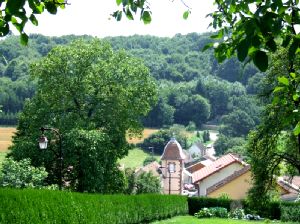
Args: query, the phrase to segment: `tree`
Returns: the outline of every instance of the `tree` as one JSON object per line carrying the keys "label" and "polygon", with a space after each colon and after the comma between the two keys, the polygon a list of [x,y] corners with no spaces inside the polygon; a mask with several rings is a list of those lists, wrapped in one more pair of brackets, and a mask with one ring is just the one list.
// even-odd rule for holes
{"label": "tree", "polygon": [[[284,99],[291,102],[295,110],[298,110],[300,100],[298,90],[300,80],[298,72],[295,66],[298,58],[300,44],[299,33],[295,28],[300,22],[300,13],[298,0],[279,1],[255,1],[249,0],[245,1],[241,0],[235,1],[216,0],[219,9],[209,15],[213,18],[212,26],[219,29],[217,34],[213,37],[218,39],[218,43],[215,47],[215,54],[220,62],[236,54],[239,60],[248,62],[252,60],[257,67],[262,71],[266,71],[269,66],[269,57],[270,53],[277,52],[282,47],[287,49],[288,54],[286,67],[288,71],[291,75],[281,78],[276,86],[287,93]],[[294,133],[298,139],[300,152],[300,119],[294,125]],[[300,113],[292,113],[282,118],[288,122],[297,119]],[[214,45],[212,42],[208,47]]]}
{"label": "tree", "polygon": [[[254,188],[250,193],[252,199],[257,198],[261,198],[260,204],[264,205],[264,200],[268,199],[268,194],[274,183],[276,175],[284,174],[285,175],[299,175],[300,171],[300,166],[299,135],[295,135],[295,127],[300,118],[298,111],[295,111],[294,106],[295,100],[289,96],[294,90],[290,87],[296,84],[297,86],[297,81],[291,84],[291,85],[287,83],[291,74],[289,72],[288,51],[282,49],[276,54],[272,56],[272,65],[268,71],[264,81],[264,94],[266,102],[268,102],[263,114],[261,123],[255,131],[251,133],[247,149],[251,162],[254,178]],[[288,172],[281,173],[281,166],[289,167]],[[299,63],[295,63],[294,67],[299,72]],[[285,87],[278,86],[282,81],[286,83]],[[287,91],[281,88],[288,88]],[[289,115],[294,113],[294,116]]]}
{"label": "tree", "polygon": [[225,125],[220,129],[220,133],[226,135],[226,136],[237,137],[246,136],[250,130],[254,128],[255,127],[255,123],[251,117],[244,111],[240,110],[236,110],[222,117],[222,123]]}
{"label": "tree", "polygon": [[136,179],[136,194],[155,193],[160,193],[161,191],[161,184],[159,178],[155,176],[150,172],[143,172],[137,176]]}
{"label": "tree", "polygon": [[160,193],[161,191],[161,184],[159,178],[153,175],[152,172],[142,172],[138,174],[132,169],[130,168],[126,168],[125,170],[125,174],[127,182],[127,185],[125,189],[125,193],[128,194],[135,194],[156,193]]}
{"label": "tree", "polygon": [[[41,14],[46,10],[52,14],[56,14],[58,8],[64,8],[66,4],[68,4],[66,0],[6,0],[5,2],[6,4],[1,4],[0,8],[2,12],[0,27],[0,36],[3,37],[9,34],[11,30],[10,25],[12,25],[20,32],[21,43],[27,44],[28,40],[28,36],[24,31],[25,24],[29,21],[34,25],[38,26],[38,21],[35,15]],[[2,3],[5,1],[0,1]]]}
{"label": "tree", "polygon": [[149,150],[149,147],[153,147],[154,151],[154,153],[161,155],[163,152],[164,148],[170,139],[174,136],[175,136],[176,140],[181,144],[182,148],[187,148],[187,138],[185,135],[185,128],[178,125],[174,125],[168,129],[162,129],[148,137],[144,141],[140,146],[141,147],[145,150]]}
{"label": "tree", "polygon": [[184,125],[188,125],[189,122],[192,121],[196,124],[197,127],[201,127],[201,125],[207,121],[210,116],[210,105],[207,99],[204,98],[200,95],[191,95],[193,96],[189,97],[185,100],[180,101],[179,100],[177,109],[175,112],[174,118],[176,122]]}
{"label": "tree", "polygon": [[25,103],[25,107],[20,116],[16,137],[13,139],[12,156],[18,160],[29,157],[32,161],[33,165],[38,166],[45,164],[46,169],[49,173],[48,183],[57,183],[58,179],[57,161],[53,159],[58,149],[57,138],[50,133],[46,133],[50,140],[49,149],[43,152],[38,151],[36,140],[40,136],[39,128],[43,126],[57,128],[63,136],[64,166],[63,171],[64,180],[69,182],[71,189],[81,191],[111,193],[121,191],[124,184],[124,177],[118,168],[117,160],[128,154],[129,147],[126,140],[126,133],[133,135],[141,131],[141,117],[147,114],[156,101],[156,86],[147,69],[140,61],[127,55],[124,51],[113,52],[109,44],[97,40],[90,42],[76,41],[69,45],[56,47],[43,59],[32,65],[31,71],[32,77],[37,80],[37,88],[36,95]]}
{"label": "tree", "polygon": [[44,167],[32,167],[30,159],[25,159],[21,160],[18,162],[10,158],[6,158],[3,163],[2,165],[2,169],[0,172],[0,186],[4,187],[23,188],[43,188],[45,185],[45,180],[48,174],[45,169]]}

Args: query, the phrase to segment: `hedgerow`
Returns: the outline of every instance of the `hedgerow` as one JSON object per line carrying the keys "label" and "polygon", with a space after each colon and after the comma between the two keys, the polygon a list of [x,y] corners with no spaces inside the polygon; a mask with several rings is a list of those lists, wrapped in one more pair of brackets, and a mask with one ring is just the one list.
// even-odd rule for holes
{"label": "hedgerow", "polygon": [[187,214],[188,210],[186,197],[175,195],[155,195],[151,194],[139,195],[107,195],[87,194],[66,192],[45,190],[40,190],[26,189],[22,190],[10,189],[1,189],[0,190],[0,224],[11,223],[29,223],[33,224],[40,223],[46,224],[49,223],[88,223],[123,224],[146,223],[155,220],[163,219],[178,215],[182,215]]}

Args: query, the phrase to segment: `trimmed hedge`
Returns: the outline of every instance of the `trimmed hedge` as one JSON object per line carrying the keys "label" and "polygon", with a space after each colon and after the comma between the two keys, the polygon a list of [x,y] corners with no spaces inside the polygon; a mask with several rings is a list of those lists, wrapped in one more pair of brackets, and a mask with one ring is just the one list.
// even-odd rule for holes
{"label": "trimmed hedge", "polygon": [[0,224],[9,223],[29,223],[33,224],[40,223],[88,223],[123,224],[146,223],[155,220],[163,219],[178,215],[182,215],[187,214],[188,210],[186,197],[174,195],[135,195],[131,196],[125,195],[107,195],[85,194],[45,190],[40,190],[26,189],[22,190],[8,189],[0,189]]}
{"label": "trimmed hedge", "polygon": [[230,210],[230,206],[233,201],[234,200],[228,199],[213,198],[203,197],[189,197],[188,200],[189,213],[190,215],[194,215],[197,212],[203,208],[216,207],[221,207],[226,208],[229,212]]}
{"label": "trimmed hedge", "polygon": [[296,202],[298,203],[285,203],[281,204],[281,221],[286,221],[299,222],[300,224],[300,202]]}

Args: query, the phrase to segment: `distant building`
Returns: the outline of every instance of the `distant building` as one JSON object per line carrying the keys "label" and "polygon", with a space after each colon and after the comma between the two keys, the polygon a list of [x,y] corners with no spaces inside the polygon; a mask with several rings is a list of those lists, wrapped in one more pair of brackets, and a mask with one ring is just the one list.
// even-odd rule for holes
{"label": "distant building", "polygon": [[181,194],[181,193],[183,189],[184,181],[183,183],[184,176],[183,178],[184,172],[184,160],[186,157],[183,151],[181,146],[174,137],[167,144],[164,149],[163,153],[161,157],[162,168],[163,181],[164,193],[167,194]]}

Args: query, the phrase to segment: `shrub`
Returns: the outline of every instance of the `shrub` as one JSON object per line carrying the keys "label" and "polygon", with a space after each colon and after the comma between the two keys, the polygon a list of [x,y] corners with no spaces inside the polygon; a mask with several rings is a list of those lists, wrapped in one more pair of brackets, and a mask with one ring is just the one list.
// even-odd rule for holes
{"label": "shrub", "polygon": [[209,208],[202,208],[199,212],[195,213],[195,215],[194,216],[198,218],[208,218],[212,217],[227,218],[228,216],[228,212],[226,208],[218,207],[213,207]]}
{"label": "shrub", "polygon": [[209,218],[213,216],[210,209],[208,208],[203,208],[198,212],[193,215],[198,218]]}
{"label": "shrub", "polygon": [[109,195],[87,194],[57,191],[26,189],[21,190],[13,189],[0,189],[0,199],[1,203],[0,216],[0,223],[5,224],[16,223],[14,224],[24,223],[39,224],[62,223],[103,223],[107,224],[148,223],[154,220],[163,219],[178,215],[183,215],[187,214],[187,201],[186,197],[175,195],[155,195],[151,194],[143,195]]}
{"label": "shrub", "polygon": [[218,207],[222,207],[228,209],[226,210],[230,210],[230,208],[231,202],[234,200],[222,198],[217,198],[199,197],[189,197],[188,200],[189,213],[190,215],[194,215],[197,212],[203,208]]}
{"label": "shrub", "polygon": [[237,209],[236,209],[232,211],[229,213],[229,217],[233,219],[243,219],[245,218],[245,214],[244,209],[239,208]]}
{"label": "shrub", "polygon": [[211,208],[214,218],[215,217],[224,218],[228,218],[228,212],[226,208],[220,207],[215,207]]}
{"label": "shrub", "polygon": [[157,161],[155,157],[151,156],[148,156],[148,158],[147,156],[143,162],[143,166],[145,166],[155,161]]}
{"label": "shrub", "polygon": [[296,203],[291,203],[287,204],[287,203],[281,205],[280,209],[281,211],[281,219],[282,221],[286,221],[299,222],[300,224],[300,203],[298,202]]}
{"label": "shrub", "polygon": [[40,188],[44,187],[45,181],[48,175],[44,167],[35,167],[31,166],[31,160],[29,159],[24,159],[19,161],[15,161],[10,158],[6,158],[8,159],[5,159],[2,165],[2,171],[0,171],[0,186],[4,187],[25,188]]}
{"label": "shrub", "polygon": [[159,178],[153,175],[152,172],[143,172],[137,176],[136,179],[136,194],[155,193],[160,193],[161,191],[161,184]]}

